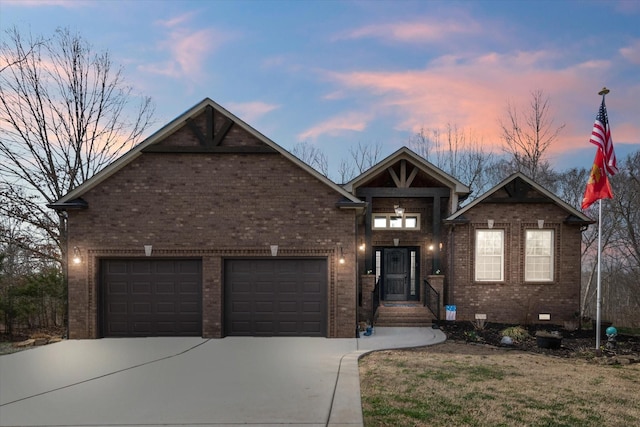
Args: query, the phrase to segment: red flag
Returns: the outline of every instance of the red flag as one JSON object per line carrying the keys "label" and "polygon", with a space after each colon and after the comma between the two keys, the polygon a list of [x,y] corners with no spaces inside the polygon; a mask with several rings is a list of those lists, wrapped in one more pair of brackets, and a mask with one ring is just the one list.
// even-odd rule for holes
{"label": "red flag", "polygon": [[602,149],[597,149],[594,161],[586,188],[582,203],[582,209],[584,210],[597,200],[607,198],[612,200],[613,196],[607,176],[604,170],[604,157]]}
{"label": "red flag", "polygon": [[618,171],[616,158],[611,135],[605,103],[604,95],[603,94],[602,102],[594,124],[590,141],[592,143],[599,147],[599,149],[603,151],[604,157],[604,166],[607,174],[611,176],[615,175]]}

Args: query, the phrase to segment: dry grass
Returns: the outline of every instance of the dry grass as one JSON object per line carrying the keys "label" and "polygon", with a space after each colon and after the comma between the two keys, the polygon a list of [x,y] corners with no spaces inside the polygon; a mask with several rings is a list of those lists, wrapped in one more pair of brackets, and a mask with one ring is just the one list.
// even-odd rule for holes
{"label": "dry grass", "polygon": [[435,346],[409,350],[392,350],[373,353],[362,358],[360,362],[360,371],[363,411],[366,426],[600,426],[640,426],[640,364],[608,366],[577,358],[569,359],[482,346],[448,342]]}

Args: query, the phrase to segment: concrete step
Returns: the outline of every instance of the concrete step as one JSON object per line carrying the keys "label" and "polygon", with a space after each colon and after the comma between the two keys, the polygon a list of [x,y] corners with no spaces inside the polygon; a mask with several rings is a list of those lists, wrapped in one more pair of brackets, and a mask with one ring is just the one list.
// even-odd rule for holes
{"label": "concrete step", "polygon": [[428,326],[432,325],[434,317],[428,309],[420,304],[408,304],[401,306],[387,306],[381,305],[378,309],[376,315],[376,319],[374,323],[377,326]]}

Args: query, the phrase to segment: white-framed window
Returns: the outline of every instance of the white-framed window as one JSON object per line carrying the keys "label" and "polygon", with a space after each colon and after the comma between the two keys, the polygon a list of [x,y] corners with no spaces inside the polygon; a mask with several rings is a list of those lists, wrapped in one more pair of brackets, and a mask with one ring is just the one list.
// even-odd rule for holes
{"label": "white-framed window", "polygon": [[525,281],[533,281],[540,282],[553,280],[554,267],[553,263],[554,249],[554,230],[531,230],[526,230],[525,247]]}
{"label": "white-framed window", "polygon": [[398,216],[394,213],[375,213],[373,216],[373,229],[393,229],[420,230],[420,214],[407,213],[402,216]]}
{"label": "white-framed window", "polygon": [[475,249],[475,281],[504,281],[504,230],[482,229],[476,230]]}

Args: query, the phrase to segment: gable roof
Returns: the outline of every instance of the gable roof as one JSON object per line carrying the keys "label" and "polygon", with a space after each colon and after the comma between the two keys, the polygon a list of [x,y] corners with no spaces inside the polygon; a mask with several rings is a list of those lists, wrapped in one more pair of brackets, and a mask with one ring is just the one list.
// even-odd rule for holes
{"label": "gable roof", "polygon": [[340,186],[335,183],[289,152],[236,116],[209,98],[205,99],[174,119],[90,178],[68,193],[57,201],[46,206],[54,209],[61,210],[77,208],[83,206],[78,200],[81,196],[101,183],[140,156],[145,149],[157,143],[186,125],[189,119],[202,113],[207,107],[211,107],[230,119],[235,124],[284,157],[344,197],[338,207],[363,207],[363,202]]}
{"label": "gable roof", "polygon": [[470,193],[470,188],[434,165],[413,151],[406,147],[402,147],[363,173],[344,185],[347,190],[351,192],[373,178],[382,173],[395,164],[400,160],[408,160],[422,171],[452,190],[456,194],[465,197]]}
{"label": "gable roof", "polygon": [[557,205],[568,212],[571,219],[567,221],[585,225],[595,222],[578,210],[562,200],[558,196],[547,190],[525,175],[520,172],[518,172],[511,175],[478,198],[472,202],[445,219],[445,222],[457,222],[463,219],[463,215],[474,207],[493,195],[498,191],[517,179],[521,179],[535,190],[543,195]]}

